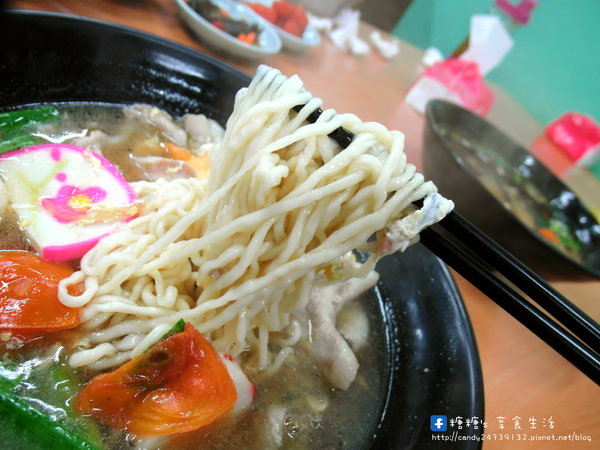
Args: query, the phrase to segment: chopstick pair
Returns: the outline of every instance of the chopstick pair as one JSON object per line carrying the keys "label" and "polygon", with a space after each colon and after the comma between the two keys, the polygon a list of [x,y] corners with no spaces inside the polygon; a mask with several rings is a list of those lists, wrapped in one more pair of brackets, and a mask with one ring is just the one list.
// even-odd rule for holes
{"label": "chopstick pair", "polygon": [[[434,227],[424,230],[420,234],[422,243],[431,251],[575,366],[600,386],[600,327],[595,321],[575,305],[555,290],[536,274],[457,213],[452,211]],[[556,322],[496,275],[494,269],[554,317]],[[436,228],[444,229],[452,238],[447,237],[438,232]]]}
{"label": "chopstick pair", "polygon": [[[423,230],[420,234],[420,241],[431,251],[565,358],[596,383],[600,386],[600,326],[580,309],[550,286],[545,281],[461,216],[455,212],[451,212],[435,226]],[[328,135],[343,149],[348,148],[354,136],[351,132],[343,128],[338,128]],[[552,315],[557,321],[547,315],[494,273],[494,269],[501,274],[511,283]],[[323,111],[318,108],[307,117],[307,121],[315,123]],[[296,112],[300,111],[303,105],[299,105],[293,108]],[[449,238],[437,231],[440,227]]]}

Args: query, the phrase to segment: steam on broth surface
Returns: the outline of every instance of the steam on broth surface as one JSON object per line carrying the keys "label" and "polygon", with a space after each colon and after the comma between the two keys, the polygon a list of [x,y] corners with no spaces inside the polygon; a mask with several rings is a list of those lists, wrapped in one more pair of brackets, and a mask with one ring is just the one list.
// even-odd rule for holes
{"label": "steam on broth surface", "polygon": [[[440,219],[453,207],[404,160],[402,134],[361,122],[354,116],[325,111],[316,124],[306,123],[306,117],[320,105],[294,76],[289,80],[272,69],[262,68],[248,89],[240,90],[226,132],[205,117],[190,115],[174,120],[162,110],[145,105],[62,104],[59,119],[30,131],[30,138],[49,143],[0,157],[0,171],[19,217],[12,223],[26,229],[43,256],[58,261],[77,254],[72,273],[54,286],[61,307],[80,309],[81,324],[72,330],[32,334],[4,332],[4,370],[9,388],[91,442],[101,440],[105,447],[214,448],[249,447],[251,442],[258,448],[353,448],[367,443],[379,420],[386,383],[385,327],[380,307],[369,290],[378,280],[373,268],[377,258],[412,244],[421,229]],[[204,384],[228,382],[236,394],[231,400],[193,401],[203,388],[196,387],[196,376]],[[342,125],[357,136],[345,152],[338,152],[327,135]],[[53,388],[36,381],[40,369],[64,374]],[[50,213],[57,221],[58,244],[40,224]],[[49,188],[54,194],[31,201],[31,194]],[[207,366],[229,374],[212,379]],[[19,188],[28,195],[21,204],[14,194]],[[360,263],[352,253],[357,249],[367,257]],[[37,179],[19,165],[42,174]],[[291,110],[297,103],[306,105],[298,112]],[[424,198],[421,210],[411,204]],[[29,250],[26,237],[20,248]]]}

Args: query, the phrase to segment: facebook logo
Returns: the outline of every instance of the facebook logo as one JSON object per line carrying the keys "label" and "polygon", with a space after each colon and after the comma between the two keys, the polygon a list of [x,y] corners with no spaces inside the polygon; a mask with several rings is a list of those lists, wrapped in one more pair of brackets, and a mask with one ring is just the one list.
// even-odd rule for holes
{"label": "facebook logo", "polygon": [[447,430],[447,416],[445,415],[433,415],[431,416],[430,425],[430,430],[438,432],[442,432]]}

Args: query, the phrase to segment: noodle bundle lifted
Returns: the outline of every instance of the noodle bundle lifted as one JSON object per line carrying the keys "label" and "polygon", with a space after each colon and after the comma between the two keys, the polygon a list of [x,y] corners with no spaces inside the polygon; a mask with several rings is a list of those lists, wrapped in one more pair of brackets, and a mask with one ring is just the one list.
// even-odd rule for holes
{"label": "noodle bundle lifted", "polygon": [[[287,78],[274,69],[261,66],[249,87],[239,91],[222,141],[211,150],[209,179],[187,178],[132,183],[138,199],[139,216],[104,238],[82,258],[80,270],[61,282],[58,297],[66,306],[83,307],[82,327],[90,332],[69,360],[73,367],[112,368],[142,354],[181,318],[205,335],[219,353],[227,353],[242,361],[245,370],[276,371],[293,352],[294,346],[310,337],[311,345],[318,348],[328,339],[327,330],[317,325],[335,321],[335,305],[329,317],[310,294],[348,280],[362,290],[376,283],[375,262],[383,255],[402,249],[417,241],[420,230],[442,219],[451,209],[453,203],[437,194],[434,184],[425,181],[406,160],[403,150],[403,134],[374,123],[362,123],[356,116],[325,110],[314,124],[306,120],[322,103],[305,90],[299,77]],[[341,126],[355,134],[352,142],[344,151],[327,135]],[[354,368],[342,379],[331,374],[332,384],[344,389],[353,379]],[[355,250],[367,255],[360,263],[354,256]],[[73,285],[82,285],[74,295]]]}

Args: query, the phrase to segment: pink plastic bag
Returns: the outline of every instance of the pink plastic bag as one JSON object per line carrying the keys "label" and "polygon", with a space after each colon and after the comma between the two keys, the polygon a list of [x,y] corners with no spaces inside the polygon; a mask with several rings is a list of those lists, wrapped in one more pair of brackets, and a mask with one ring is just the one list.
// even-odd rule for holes
{"label": "pink plastic bag", "polygon": [[566,113],[548,126],[545,131],[547,137],[567,154],[572,161],[577,161],[589,150],[596,146],[600,145],[600,128],[593,119],[584,115],[577,113]]}

